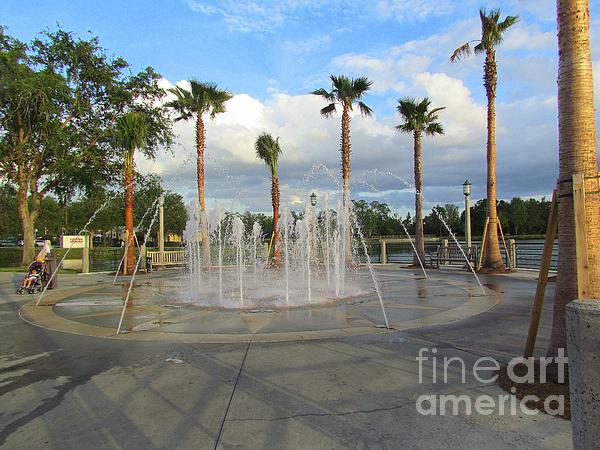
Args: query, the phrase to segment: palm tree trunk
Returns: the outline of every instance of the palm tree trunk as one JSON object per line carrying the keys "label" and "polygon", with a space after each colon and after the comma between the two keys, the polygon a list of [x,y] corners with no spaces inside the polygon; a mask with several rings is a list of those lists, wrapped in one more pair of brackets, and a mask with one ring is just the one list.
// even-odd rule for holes
{"label": "palm tree trunk", "polygon": [[210,266],[210,252],[209,245],[208,222],[205,206],[204,189],[204,161],[205,139],[205,129],[201,113],[198,112],[196,124],[197,165],[198,194],[200,209],[201,234],[203,255],[203,266],[207,268]]}
{"label": "palm tree trunk", "polygon": [[421,143],[421,131],[414,131],[414,169],[415,191],[415,244],[418,256],[414,255],[413,260],[413,264],[417,265],[419,262],[418,257],[422,261],[424,261],[424,233],[423,226],[422,203],[422,166]]}
{"label": "palm tree trunk", "polygon": [[350,209],[351,205],[350,190],[350,121],[349,108],[347,105],[343,105],[342,121],[341,126],[341,152],[342,174],[342,197],[344,229],[345,259],[345,264],[349,267],[352,263],[352,251],[350,225]]}
{"label": "palm tree trunk", "polygon": [[[558,78],[559,145],[559,170],[560,190],[559,215],[559,254],[551,339],[547,352],[549,356],[556,356],[559,348],[566,349],[565,310],[566,304],[578,297],[576,257],[572,193],[572,174],[582,173],[586,177],[598,177],[598,169],[596,147],[596,135],[592,73],[589,36],[589,0],[557,0],[559,61]],[[589,270],[590,298],[600,299],[600,205],[600,201],[597,194],[587,195],[585,204]],[[586,181],[586,192],[598,191],[598,178],[591,178]]]}
{"label": "palm tree trunk", "polygon": [[272,176],[272,186],[271,193],[272,197],[273,217],[273,245],[274,265],[278,267],[281,262],[281,257],[279,237],[278,220],[279,212],[280,196],[278,176],[275,172]]}
{"label": "palm tree trunk", "polygon": [[485,245],[485,258],[482,268],[495,272],[504,270],[504,265],[501,257],[498,233],[498,221],[496,199],[496,153],[495,130],[495,103],[497,79],[497,71],[495,57],[495,50],[489,47],[486,51],[486,58],[484,68],[484,85],[486,89],[487,103],[487,202],[489,222],[487,237]]}
{"label": "palm tree trunk", "polygon": [[133,209],[134,205],[133,190],[133,155],[125,157],[129,160],[126,165],[124,180],[124,197],[125,219],[125,228],[127,235],[127,257],[125,262],[126,272],[128,274],[132,274],[134,270],[136,262],[135,241],[133,218]]}

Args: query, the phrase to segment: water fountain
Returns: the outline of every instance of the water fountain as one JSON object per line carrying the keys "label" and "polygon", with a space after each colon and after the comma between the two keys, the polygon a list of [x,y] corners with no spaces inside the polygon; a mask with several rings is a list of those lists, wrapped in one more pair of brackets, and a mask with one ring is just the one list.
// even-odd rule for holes
{"label": "water fountain", "polygon": [[[290,220],[289,208],[285,208],[280,222],[281,252],[281,261],[279,265],[265,255],[264,245],[269,243],[269,236],[263,236],[263,231],[259,223],[246,224],[236,215],[225,215],[219,206],[210,216],[216,218],[209,226],[210,247],[217,250],[210,255],[212,270],[218,269],[219,279],[218,287],[211,284],[209,267],[203,267],[200,216],[197,205],[191,205],[189,218],[184,234],[187,263],[182,283],[190,288],[172,293],[180,301],[197,305],[219,307],[231,309],[246,309],[300,306],[314,304],[332,303],[348,297],[353,297],[374,289],[352,275],[355,269],[344,266],[344,230],[342,217],[343,211],[339,203],[336,211],[330,210],[327,198],[324,211],[309,204],[303,211],[302,219]],[[357,242],[354,246],[364,252],[366,247]]]}

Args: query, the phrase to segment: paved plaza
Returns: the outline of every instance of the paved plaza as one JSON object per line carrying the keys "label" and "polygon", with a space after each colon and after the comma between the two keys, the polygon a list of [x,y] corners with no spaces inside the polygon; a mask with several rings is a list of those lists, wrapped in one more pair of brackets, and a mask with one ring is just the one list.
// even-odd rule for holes
{"label": "paved plaza", "polygon": [[[22,274],[0,273],[0,447],[5,448],[309,448],[560,448],[571,448],[571,422],[544,414],[472,414],[420,415],[415,404],[421,395],[464,394],[474,398],[483,394],[498,398],[505,393],[495,383],[483,384],[467,370],[465,384],[457,367],[450,368],[446,382],[433,376],[432,357],[421,367],[416,359],[423,348],[439,357],[461,357],[469,368],[483,355],[505,363],[523,352],[535,282],[534,274],[482,276],[484,293],[469,273],[457,270],[432,270],[427,280],[413,270],[390,266],[376,268],[391,329],[385,329],[379,301],[374,292],[342,302],[294,308],[235,311],[155,300],[156,294],[179,282],[176,270],[140,276],[133,290],[133,306],[126,310],[124,335],[114,336],[126,285],[121,279],[113,287],[109,274],[61,276],[59,289],[47,293],[39,307],[28,305],[35,297],[14,295]],[[544,310],[537,351],[542,354],[550,331],[551,301]],[[552,284],[546,297],[552,299]]]}

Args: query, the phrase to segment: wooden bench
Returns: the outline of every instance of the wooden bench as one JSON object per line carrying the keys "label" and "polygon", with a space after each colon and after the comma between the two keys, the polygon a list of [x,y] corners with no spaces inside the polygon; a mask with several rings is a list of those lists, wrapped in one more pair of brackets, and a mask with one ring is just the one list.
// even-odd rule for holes
{"label": "wooden bench", "polygon": [[161,259],[161,252],[157,251],[147,251],[147,270],[150,271],[154,270],[155,267],[180,267],[186,264],[185,254],[184,250],[172,250],[168,251],[164,251]]}
{"label": "wooden bench", "polygon": [[[439,268],[440,263],[462,263],[466,265],[466,261],[462,251],[457,246],[445,246],[439,245],[434,253],[430,253],[427,255],[429,260],[429,268]],[[465,249],[465,253],[473,267],[477,268],[477,246],[471,246],[471,251],[470,255]]]}

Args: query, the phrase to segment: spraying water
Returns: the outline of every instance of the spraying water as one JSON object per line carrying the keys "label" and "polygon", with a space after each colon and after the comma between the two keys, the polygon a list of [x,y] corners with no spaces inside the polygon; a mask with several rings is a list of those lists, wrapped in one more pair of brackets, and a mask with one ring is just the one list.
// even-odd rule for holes
{"label": "spraying water", "polygon": [[135,277],[137,273],[141,259],[143,255],[150,232],[158,216],[159,207],[157,207],[154,214],[146,233],[144,237],[144,241],[142,247],[142,251],[138,257],[134,270],[130,280],[128,289],[124,303],[122,309],[121,314],[116,333],[118,335],[120,333],[126,310],[132,290],[134,283]]}

